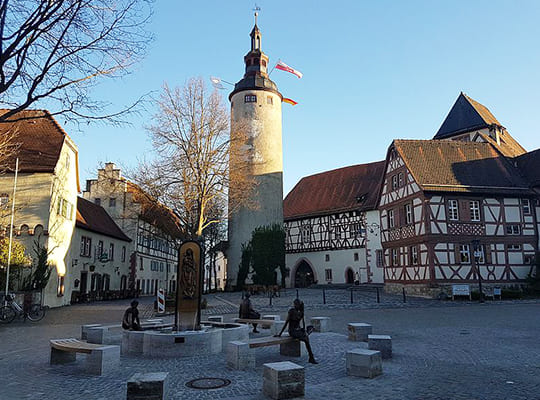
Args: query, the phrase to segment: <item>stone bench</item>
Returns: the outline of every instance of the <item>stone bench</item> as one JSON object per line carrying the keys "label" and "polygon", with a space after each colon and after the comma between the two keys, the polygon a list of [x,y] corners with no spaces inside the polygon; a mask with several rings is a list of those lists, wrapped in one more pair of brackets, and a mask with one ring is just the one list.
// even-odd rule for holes
{"label": "stone bench", "polygon": [[377,351],[365,349],[354,349],[346,352],[346,371],[347,375],[369,378],[373,378],[382,374],[382,360],[381,353]]}
{"label": "stone bench", "polygon": [[247,341],[232,341],[227,344],[227,365],[233,369],[252,369],[255,365],[255,353],[250,349],[279,345],[280,347],[280,354],[283,355],[293,357],[298,357],[302,356],[304,347],[302,346],[300,341],[287,335],[288,336],[274,337],[275,336],[257,338]]}
{"label": "stone bench", "polygon": [[156,372],[154,373],[136,373],[127,381],[127,400],[163,400],[167,399],[168,385],[168,373],[164,372]]}
{"label": "stone bench", "polygon": [[[105,325],[99,324],[87,324],[81,326],[81,339],[86,340],[91,343],[102,344],[122,344],[122,325],[120,324]],[[172,324],[164,324],[162,319],[149,319],[141,322],[141,326],[143,329],[159,329],[167,327],[172,327]]]}
{"label": "stone bench", "polygon": [[391,336],[387,335],[368,335],[368,349],[373,350],[380,351],[383,359],[392,358],[392,341]]}
{"label": "stone bench", "polygon": [[300,397],[304,396],[305,392],[305,371],[303,367],[289,361],[281,362],[263,364],[263,394],[273,399],[279,400]]}
{"label": "stone bench", "polygon": [[274,325],[276,321],[281,321],[281,319],[280,315],[263,315],[262,318],[264,320],[270,320],[275,321],[274,324],[263,324],[262,327],[264,329],[269,329]]}
{"label": "stone bench", "polygon": [[311,324],[313,327],[315,332],[323,333],[325,332],[329,332],[330,330],[330,321],[331,321],[330,317],[315,317],[311,318]]}
{"label": "stone bench", "polygon": [[368,335],[372,333],[372,325],[365,323],[348,323],[348,340],[355,341],[361,341],[368,342]]}
{"label": "stone bench", "polygon": [[105,345],[88,343],[72,338],[67,339],[54,339],[50,340],[51,351],[50,358],[50,364],[64,364],[76,361],[76,353],[80,353],[87,354],[86,361],[86,369],[89,374],[100,375],[116,370],[120,359],[120,347],[113,345]]}

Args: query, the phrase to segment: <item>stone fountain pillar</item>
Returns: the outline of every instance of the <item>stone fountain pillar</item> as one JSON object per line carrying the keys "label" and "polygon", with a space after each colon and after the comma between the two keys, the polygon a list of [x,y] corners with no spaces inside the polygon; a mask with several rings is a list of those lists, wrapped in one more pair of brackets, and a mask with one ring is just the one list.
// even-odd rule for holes
{"label": "stone fountain pillar", "polygon": [[200,330],[200,308],[202,296],[203,264],[203,251],[200,243],[196,241],[186,241],[181,244],[178,255],[176,306],[175,325],[178,330]]}

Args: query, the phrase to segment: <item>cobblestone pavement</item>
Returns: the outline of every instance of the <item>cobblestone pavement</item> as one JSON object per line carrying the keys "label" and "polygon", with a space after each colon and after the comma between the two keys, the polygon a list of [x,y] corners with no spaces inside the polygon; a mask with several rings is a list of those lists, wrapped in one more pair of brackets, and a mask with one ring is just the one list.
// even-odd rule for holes
{"label": "cobblestone pavement", "polygon": [[[332,318],[332,332],[310,336],[319,365],[308,364],[306,357],[298,359],[280,356],[278,346],[256,349],[257,364],[253,371],[231,371],[226,368],[224,354],[193,358],[159,359],[122,356],[120,368],[114,374],[98,377],[84,375],[82,357],[72,365],[49,366],[49,338],[79,337],[81,323],[118,323],[129,301],[108,302],[74,306],[50,310],[45,319],[35,324],[19,322],[0,327],[0,399],[101,399],[114,400],[125,399],[127,379],[136,372],[169,372],[171,399],[262,399],[262,363],[289,360],[306,367],[306,399],[352,399],[503,400],[540,399],[540,354],[538,342],[540,327],[540,302],[490,302],[483,304],[464,302],[440,302],[409,298],[405,306],[399,304],[399,297],[373,305],[371,299],[352,304],[338,303],[339,292],[328,294],[335,303],[324,305],[316,303],[320,291],[301,291],[300,296],[305,302],[307,319],[313,316],[328,316]],[[394,358],[383,362],[383,375],[373,379],[347,377],[345,373],[345,350],[367,346],[358,342],[349,342],[346,336],[347,322],[367,322],[373,325],[374,333],[392,335]],[[203,314],[223,314],[228,321],[236,316],[239,293],[208,296],[209,307]],[[279,314],[283,317],[297,292],[291,291],[274,300],[271,308],[266,297],[254,296],[253,301],[260,311]],[[221,389],[199,390],[186,388],[185,382],[200,377],[220,377],[230,379],[232,384]],[[140,310],[150,315],[152,299],[141,299]],[[258,336],[270,335],[264,329]]]}

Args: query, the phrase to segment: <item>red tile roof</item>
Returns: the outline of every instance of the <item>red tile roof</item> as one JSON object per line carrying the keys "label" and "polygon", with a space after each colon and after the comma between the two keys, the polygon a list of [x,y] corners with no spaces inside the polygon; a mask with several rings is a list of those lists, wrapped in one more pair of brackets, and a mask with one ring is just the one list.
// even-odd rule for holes
{"label": "red tile roof", "polygon": [[140,217],[145,221],[160,228],[164,232],[175,238],[185,238],[184,230],[182,229],[181,222],[177,215],[169,208],[155,200],[137,185],[131,182],[127,181],[127,191],[132,194],[133,200],[141,205],[141,212]]}
{"label": "red tile roof", "polygon": [[351,166],[325,172],[302,178],[286,197],[284,201],[284,218],[289,219],[354,210],[371,210],[377,207],[377,197],[384,171],[384,161],[370,163]]}
{"label": "red tile roof", "polygon": [[[13,130],[17,132],[16,142],[20,145],[17,152],[7,162],[10,167],[14,170],[15,158],[19,156],[19,172],[53,172],[59,158],[62,146],[67,135],[48,111],[44,110],[24,110],[13,116],[6,122],[0,123],[0,134]],[[0,114],[5,114],[8,110],[4,109],[0,109]]]}
{"label": "red tile roof", "polygon": [[443,140],[395,140],[393,144],[418,184],[426,191],[450,191],[478,193],[522,194],[529,193],[527,182],[523,179],[518,169],[489,143],[481,143]]}
{"label": "red tile roof", "polygon": [[536,187],[540,186],[540,149],[532,151],[515,158],[514,160],[521,172],[524,177],[528,182],[531,187]]}
{"label": "red tile roof", "polygon": [[104,208],[80,197],[77,197],[77,204],[76,227],[84,229],[111,237],[126,241],[132,241],[123,232],[109,215]]}

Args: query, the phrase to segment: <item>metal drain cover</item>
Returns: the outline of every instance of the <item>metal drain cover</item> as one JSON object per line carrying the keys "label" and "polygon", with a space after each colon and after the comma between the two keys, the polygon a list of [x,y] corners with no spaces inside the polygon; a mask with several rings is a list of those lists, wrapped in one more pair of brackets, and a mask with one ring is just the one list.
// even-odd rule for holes
{"label": "metal drain cover", "polygon": [[209,377],[200,378],[194,379],[186,383],[187,387],[195,389],[200,389],[205,390],[222,388],[231,384],[231,382],[229,379]]}

